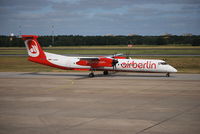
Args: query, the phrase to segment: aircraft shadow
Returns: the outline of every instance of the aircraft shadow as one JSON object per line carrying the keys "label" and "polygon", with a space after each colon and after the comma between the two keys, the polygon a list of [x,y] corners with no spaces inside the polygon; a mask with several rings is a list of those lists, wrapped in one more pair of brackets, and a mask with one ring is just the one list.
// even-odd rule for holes
{"label": "aircraft shadow", "polygon": [[[115,77],[118,78],[116,77],[128,78],[126,77],[131,78],[164,78],[167,76],[164,74],[141,74],[143,73],[139,74],[133,74],[135,73],[130,74],[126,75],[128,74],[111,73],[107,75],[99,74],[95,74],[95,77],[89,77],[88,74],[83,73],[85,74],[79,73],[81,74],[73,73],[68,73],[70,74],[66,73],[62,74],[63,73],[43,73],[45,74],[37,72],[33,72],[31,73],[24,73],[20,75],[31,75],[35,76],[33,75],[38,76],[56,76],[54,77],[59,76],[70,77],[74,77],[74,79],[78,80],[85,79],[100,78],[98,77],[107,78],[111,78]],[[174,77],[172,76],[171,76],[169,77]],[[77,77],[79,78],[76,78]]]}
{"label": "aircraft shadow", "polygon": [[32,72],[30,73],[24,73],[20,75],[31,75],[44,76],[70,76],[68,77],[73,76],[85,76],[85,74],[77,74],[73,73],[75,74],[69,73],[71,74],[63,73],[65,74],[57,73],[48,73],[50,74],[46,73],[43,74],[39,72]]}

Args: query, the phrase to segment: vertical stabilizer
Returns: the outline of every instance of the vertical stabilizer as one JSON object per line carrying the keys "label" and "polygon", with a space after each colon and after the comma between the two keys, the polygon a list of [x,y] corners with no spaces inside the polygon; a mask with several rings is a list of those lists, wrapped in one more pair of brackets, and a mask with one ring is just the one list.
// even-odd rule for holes
{"label": "vertical stabilizer", "polygon": [[46,60],[46,58],[45,54],[40,45],[37,39],[39,37],[35,35],[23,35],[21,36],[25,43],[25,47],[26,46],[29,57],[29,60],[34,62],[41,63],[45,60]]}

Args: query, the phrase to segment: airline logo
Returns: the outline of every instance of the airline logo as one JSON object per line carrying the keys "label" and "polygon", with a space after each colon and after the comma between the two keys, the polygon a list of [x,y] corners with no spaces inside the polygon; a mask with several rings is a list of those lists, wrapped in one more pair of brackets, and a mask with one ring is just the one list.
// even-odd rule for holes
{"label": "airline logo", "polygon": [[28,51],[29,56],[34,57],[40,56],[39,55],[39,51],[37,43],[35,40],[30,40],[32,39],[28,40],[25,41],[26,47]]}
{"label": "airline logo", "polygon": [[156,63],[152,63],[151,61],[147,61],[144,63],[137,63],[133,61],[130,63],[123,62],[121,65],[122,68],[131,68],[146,69],[156,69],[157,68]]}

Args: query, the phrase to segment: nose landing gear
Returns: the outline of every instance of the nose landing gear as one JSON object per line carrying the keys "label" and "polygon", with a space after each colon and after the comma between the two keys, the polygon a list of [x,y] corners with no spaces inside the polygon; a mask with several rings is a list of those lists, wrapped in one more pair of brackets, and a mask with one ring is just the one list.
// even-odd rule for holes
{"label": "nose landing gear", "polygon": [[170,77],[170,73],[168,73],[167,72],[166,77]]}

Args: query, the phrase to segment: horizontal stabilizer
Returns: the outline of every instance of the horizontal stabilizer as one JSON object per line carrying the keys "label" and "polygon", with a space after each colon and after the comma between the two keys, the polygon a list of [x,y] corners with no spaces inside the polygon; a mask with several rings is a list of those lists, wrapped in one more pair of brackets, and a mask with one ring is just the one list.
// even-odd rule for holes
{"label": "horizontal stabilizer", "polygon": [[21,35],[21,37],[23,40],[32,39],[37,39],[39,37],[36,35]]}

